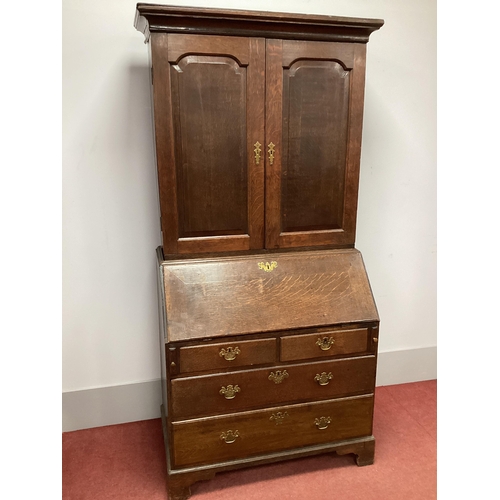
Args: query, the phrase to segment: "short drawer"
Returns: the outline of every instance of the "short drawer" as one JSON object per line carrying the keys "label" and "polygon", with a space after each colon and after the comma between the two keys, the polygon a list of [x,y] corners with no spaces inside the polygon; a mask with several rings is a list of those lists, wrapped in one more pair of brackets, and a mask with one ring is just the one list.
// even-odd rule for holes
{"label": "short drawer", "polygon": [[175,420],[233,412],[261,407],[300,402],[331,399],[337,397],[355,395],[374,392],[376,361],[374,355],[355,358],[334,360],[304,364],[284,365],[266,368],[229,372],[221,374],[195,376],[187,378],[177,378],[171,381],[172,416]]}
{"label": "short drawer", "polygon": [[327,357],[339,355],[358,354],[367,352],[370,346],[369,339],[369,329],[365,328],[360,329],[327,331],[311,334],[294,335],[281,337],[281,346],[280,357],[281,361],[289,361]]}
{"label": "short drawer", "polygon": [[266,339],[247,340],[241,341],[200,345],[181,347],[179,350],[179,358],[180,372],[185,373],[227,368],[258,365],[273,363],[276,361],[276,338]]}
{"label": "short drawer", "polygon": [[373,395],[369,395],[330,401],[278,407],[226,416],[173,423],[173,461],[175,467],[179,467],[213,463],[296,448],[368,436],[372,434]]}

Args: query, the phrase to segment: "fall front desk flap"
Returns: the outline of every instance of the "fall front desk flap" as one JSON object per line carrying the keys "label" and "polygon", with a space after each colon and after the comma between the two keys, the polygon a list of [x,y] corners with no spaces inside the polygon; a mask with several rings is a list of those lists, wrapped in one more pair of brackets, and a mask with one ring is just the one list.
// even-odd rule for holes
{"label": "fall front desk flap", "polygon": [[166,334],[168,341],[213,337],[331,325],[344,323],[379,320],[376,308],[360,252],[354,249],[341,250],[283,253],[237,257],[225,257],[201,260],[165,261],[160,262],[160,276],[163,282],[166,311]]}

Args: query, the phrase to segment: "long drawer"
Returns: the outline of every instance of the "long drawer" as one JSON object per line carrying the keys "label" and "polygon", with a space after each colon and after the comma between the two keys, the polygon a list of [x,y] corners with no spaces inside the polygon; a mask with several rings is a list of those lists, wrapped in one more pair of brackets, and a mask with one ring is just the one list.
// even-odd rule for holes
{"label": "long drawer", "polygon": [[230,372],[218,374],[175,379],[171,381],[172,417],[176,420],[201,416],[229,413],[249,409],[290,403],[330,399],[337,397],[374,392],[376,361],[374,355],[360,357],[302,364],[282,365],[276,367]]}
{"label": "long drawer", "polygon": [[306,446],[315,445],[372,435],[373,395],[366,395],[338,400],[285,406],[231,415],[173,423],[173,460],[175,467],[190,466],[251,456]]}

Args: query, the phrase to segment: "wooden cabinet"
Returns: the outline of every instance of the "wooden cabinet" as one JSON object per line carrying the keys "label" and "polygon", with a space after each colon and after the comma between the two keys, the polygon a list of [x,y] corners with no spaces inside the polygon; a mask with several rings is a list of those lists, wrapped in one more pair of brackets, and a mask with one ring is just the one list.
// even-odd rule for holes
{"label": "wooden cabinet", "polygon": [[189,485],[221,471],[325,452],[354,453],[359,466],[371,463],[375,452],[372,425],[379,319],[360,252],[354,249],[361,143],[366,47],[370,34],[382,26],[382,20],[192,8],[137,4],[135,27],[144,33],[150,49],[154,124],[163,247],[157,249],[162,362],[163,420],[167,460],[169,498],[179,500],[189,497]]}
{"label": "wooden cabinet", "polygon": [[210,476],[219,471],[324,452],[354,453],[360,466],[373,462],[374,440],[372,433],[373,403],[377,355],[379,319],[361,256],[356,249],[344,249],[273,253],[273,262],[263,261],[262,254],[166,260],[158,248],[159,292],[162,322],[163,414],[171,498],[188,498],[190,483]]}
{"label": "wooden cabinet", "polygon": [[[362,122],[366,42],[369,33],[380,26],[381,21],[345,20],[342,26],[337,18],[318,18],[310,27],[294,18],[294,25],[287,19],[271,22],[252,14],[246,14],[253,29],[245,29],[244,22],[220,11],[198,11],[139,4],[136,25],[148,34],[151,50],[156,144],[164,254],[180,254],[326,246],[354,246]],[[299,28],[315,31],[319,27],[330,29],[328,33],[294,33]],[[174,21],[179,24],[199,23],[182,30],[171,26]],[[203,15],[217,27],[201,26]],[[248,30],[258,36],[231,36]],[[290,29],[293,33],[281,33],[282,29]]]}

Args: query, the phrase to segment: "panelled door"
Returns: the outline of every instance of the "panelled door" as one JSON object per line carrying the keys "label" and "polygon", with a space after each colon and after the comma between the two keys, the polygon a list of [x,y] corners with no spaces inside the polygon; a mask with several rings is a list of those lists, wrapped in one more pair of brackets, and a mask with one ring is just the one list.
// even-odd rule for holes
{"label": "panelled door", "polygon": [[266,145],[273,150],[273,158],[266,161],[266,248],[301,247],[354,244],[355,234],[364,88],[365,44],[357,44],[304,41],[267,40],[266,59]]}
{"label": "panelled door", "polygon": [[265,39],[156,33],[151,36],[155,125],[164,254],[234,251],[264,248],[264,159],[259,150],[264,140],[264,103]]}
{"label": "panelled door", "polygon": [[364,86],[365,44],[303,41],[237,37],[151,33],[156,144],[164,254],[185,254],[281,248],[354,245],[355,234]]}

